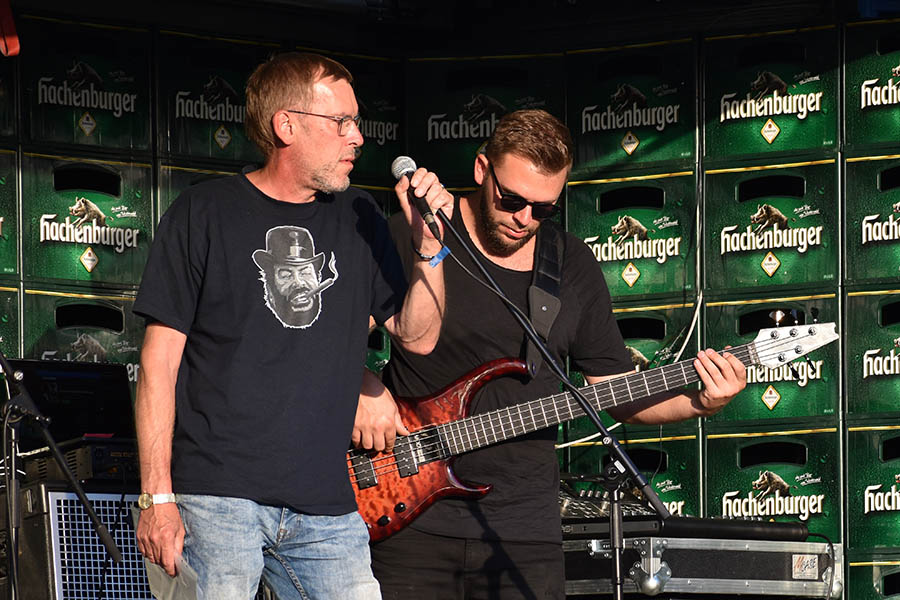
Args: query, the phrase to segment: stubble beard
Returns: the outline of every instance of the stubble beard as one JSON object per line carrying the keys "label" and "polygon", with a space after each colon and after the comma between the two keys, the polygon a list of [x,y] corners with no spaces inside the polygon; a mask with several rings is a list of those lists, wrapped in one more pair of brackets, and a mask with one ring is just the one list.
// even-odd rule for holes
{"label": "stubble beard", "polygon": [[482,197],[479,206],[479,217],[477,221],[477,226],[484,248],[491,254],[504,257],[510,256],[525,245],[536,233],[537,229],[531,230],[527,236],[517,240],[511,240],[500,233],[501,224],[493,218],[488,205],[490,200]]}
{"label": "stubble beard", "polygon": [[341,176],[335,172],[335,166],[328,167],[324,166],[315,170],[312,174],[312,181],[316,190],[326,194],[333,194],[338,192],[342,192],[348,189],[350,184],[349,176]]}
{"label": "stubble beard", "polygon": [[[315,169],[310,177],[316,189],[322,193],[331,194],[346,191],[350,185],[350,181],[349,174],[345,175],[341,175],[336,172],[341,162],[329,165],[323,165]],[[361,154],[361,149],[357,147],[353,149],[353,160],[358,159]]]}

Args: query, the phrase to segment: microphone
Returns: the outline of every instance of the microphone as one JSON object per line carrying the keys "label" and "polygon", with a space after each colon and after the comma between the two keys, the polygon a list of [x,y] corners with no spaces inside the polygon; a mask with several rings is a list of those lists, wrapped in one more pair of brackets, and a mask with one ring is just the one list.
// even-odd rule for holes
{"label": "microphone", "polygon": [[[436,240],[441,241],[440,229],[437,224],[433,213],[427,201],[424,197],[417,197],[411,184],[407,191],[409,202],[414,205]],[[417,168],[414,160],[407,156],[398,156],[393,162],[391,166],[391,173],[398,181],[405,175],[410,180]]]}

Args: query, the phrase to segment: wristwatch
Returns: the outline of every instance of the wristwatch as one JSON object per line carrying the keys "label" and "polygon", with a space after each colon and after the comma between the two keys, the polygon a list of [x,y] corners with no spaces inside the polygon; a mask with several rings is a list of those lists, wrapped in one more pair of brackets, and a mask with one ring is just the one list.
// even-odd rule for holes
{"label": "wristwatch", "polygon": [[137,503],[139,508],[143,510],[147,509],[154,505],[169,503],[175,503],[176,498],[174,493],[152,494],[144,492],[138,498]]}

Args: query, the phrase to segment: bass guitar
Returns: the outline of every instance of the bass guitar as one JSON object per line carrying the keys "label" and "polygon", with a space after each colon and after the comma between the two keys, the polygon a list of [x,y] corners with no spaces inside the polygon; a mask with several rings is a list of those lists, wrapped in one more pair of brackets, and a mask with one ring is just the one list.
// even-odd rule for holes
{"label": "bass guitar", "polygon": [[[491,485],[468,485],[455,476],[452,467],[454,456],[577,418],[584,414],[575,399],[567,392],[472,416],[468,416],[469,402],[479,389],[494,378],[509,374],[527,374],[526,364],[521,360],[506,358],[486,363],[430,397],[396,400],[402,421],[411,433],[407,436],[399,436],[391,453],[351,449],[347,455],[348,469],[360,512],[368,526],[372,541],[384,539],[405,527],[438,499],[449,496],[476,498],[489,493]],[[816,323],[761,330],[753,342],[729,349],[745,366],[760,365],[772,368],[780,367],[839,338],[834,323]],[[645,371],[609,379],[580,390],[596,410],[603,410],[694,383],[700,379],[690,359]]]}

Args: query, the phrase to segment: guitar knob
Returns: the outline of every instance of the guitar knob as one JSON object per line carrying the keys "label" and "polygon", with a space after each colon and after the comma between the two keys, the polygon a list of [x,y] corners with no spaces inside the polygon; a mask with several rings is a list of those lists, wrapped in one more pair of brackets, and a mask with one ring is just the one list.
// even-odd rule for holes
{"label": "guitar knob", "polygon": [[390,523],[391,519],[387,515],[383,515],[376,521],[377,525],[381,526],[382,527],[386,526]]}
{"label": "guitar knob", "polygon": [[394,507],[395,512],[400,513],[404,512],[407,508],[406,504],[401,502]]}

